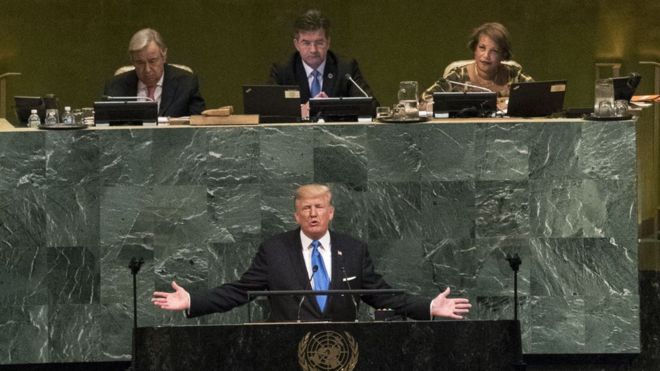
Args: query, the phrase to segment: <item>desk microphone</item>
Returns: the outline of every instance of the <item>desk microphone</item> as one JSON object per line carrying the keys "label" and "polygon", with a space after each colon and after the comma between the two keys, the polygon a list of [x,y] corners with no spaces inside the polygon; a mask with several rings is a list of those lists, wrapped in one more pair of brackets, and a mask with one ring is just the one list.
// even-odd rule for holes
{"label": "desk microphone", "polygon": [[[312,270],[312,274],[310,277],[306,288],[312,289],[311,284],[312,281],[314,276],[318,270],[318,265],[313,265]],[[303,295],[300,300],[298,306],[297,318],[297,322],[301,322],[301,318],[300,317],[302,305],[306,296],[304,295]]]}
{"label": "desk microphone", "polygon": [[492,90],[483,87],[468,83],[463,83],[451,80],[445,79],[444,80],[451,84],[472,88],[488,92],[493,92]]}
{"label": "desk microphone", "polygon": [[113,101],[130,101],[128,100],[134,101],[132,100],[141,101],[139,100],[151,101],[151,102],[155,101],[154,99],[146,96],[103,96],[106,100]]}
{"label": "desk microphone", "polygon": [[[344,282],[346,282],[347,285],[349,290],[353,290],[350,284],[350,281],[347,276],[344,264],[342,251],[338,250],[337,253],[339,258],[341,258],[340,264],[340,269],[342,273]],[[350,295],[352,302],[354,306],[355,314],[355,322],[358,322],[358,305],[353,294]]]}
{"label": "desk microphone", "polygon": [[370,97],[369,96],[353,79],[352,77],[348,72],[346,75],[345,73],[345,78],[349,80],[354,86],[358,88],[361,93],[366,97]]}

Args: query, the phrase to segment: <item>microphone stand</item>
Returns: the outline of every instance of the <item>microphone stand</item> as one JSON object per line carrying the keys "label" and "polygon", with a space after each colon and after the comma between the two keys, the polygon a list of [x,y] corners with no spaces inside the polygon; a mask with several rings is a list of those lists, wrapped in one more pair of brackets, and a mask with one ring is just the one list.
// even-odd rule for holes
{"label": "microphone stand", "polygon": [[138,261],[135,257],[132,257],[130,261],[128,266],[131,271],[133,282],[133,329],[132,352],[132,358],[130,370],[136,370],[136,357],[137,351],[136,346],[135,333],[137,329],[137,284],[136,277],[141,267],[144,263],[144,260],[141,256]]}
{"label": "microphone stand", "polygon": [[[507,254],[506,259],[514,273],[514,319],[518,324],[520,329],[520,324],[518,318],[518,293],[517,278],[519,267],[522,263],[521,259],[517,253],[513,255]],[[521,350],[519,359],[513,365],[515,370],[526,370],[526,365],[522,357],[522,350]],[[522,343],[522,339],[520,339],[520,343]]]}

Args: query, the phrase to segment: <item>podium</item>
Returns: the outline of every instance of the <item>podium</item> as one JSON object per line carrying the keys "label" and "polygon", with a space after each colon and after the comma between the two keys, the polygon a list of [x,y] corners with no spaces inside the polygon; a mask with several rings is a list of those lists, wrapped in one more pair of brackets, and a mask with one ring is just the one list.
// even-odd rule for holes
{"label": "podium", "polygon": [[135,364],[137,370],[191,370],[195,369],[252,370],[404,370],[416,369],[437,370],[511,370],[522,359],[519,321],[406,321],[378,322],[270,323],[231,325],[148,327],[137,328],[134,334],[137,350]]}

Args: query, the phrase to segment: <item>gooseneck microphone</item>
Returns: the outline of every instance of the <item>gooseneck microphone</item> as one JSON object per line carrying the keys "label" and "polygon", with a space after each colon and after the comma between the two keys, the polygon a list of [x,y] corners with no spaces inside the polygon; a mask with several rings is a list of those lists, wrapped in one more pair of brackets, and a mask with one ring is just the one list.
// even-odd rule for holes
{"label": "gooseneck microphone", "polygon": [[[312,281],[315,275],[319,268],[318,265],[313,265],[312,269],[312,273],[307,284],[306,290],[307,289],[312,289],[311,284]],[[297,318],[297,322],[301,322],[301,317],[300,319],[302,305],[306,296],[304,295],[303,295],[300,300],[298,305]]]}
{"label": "gooseneck microphone", "polygon": [[[343,277],[343,281],[346,283],[349,290],[352,290],[352,287],[351,287],[349,278],[347,276],[344,263],[342,251],[338,250],[337,252],[338,256],[341,260],[340,259],[341,266],[340,264],[340,269],[342,273]],[[352,302],[354,306],[355,316],[355,322],[358,322],[358,311],[359,307],[357,303],[353,294],[350,295]]]}
{"label": "gooseneck microphone", "polygon": [[446,81],[451,84],[472,88],[488,92],[493,92],[492,90],[483,87],[468,83],[463,83],[447,79],[443,79]]}
{"label": "gooseneck microphone", "polygon": [[349,73],[347,73],[346,75],[345,73],[345,78],[349,80],[355,87],[357,87],[364,96],[365,97],[369,97],[369,95],[357,84]]}

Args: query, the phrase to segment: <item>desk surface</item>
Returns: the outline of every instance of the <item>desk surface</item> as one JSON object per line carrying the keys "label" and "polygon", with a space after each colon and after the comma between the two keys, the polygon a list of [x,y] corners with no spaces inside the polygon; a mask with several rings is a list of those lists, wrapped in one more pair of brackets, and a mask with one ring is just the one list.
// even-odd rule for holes
{"label": "desk surface", "polygon": [[[454,124],[477,123],[491,123],[495,122],[508,123],[533,122],[543,123],[554,122],[558,123],[569,122],[584,122],[586,120],[570,118],[542,118],[463,118],[441,119],[433,119],[425,123],[430,124]],[[91,127],[84,130],[112,130],[135,129],[160,129],[190,127],[240,127],[245,125],[217,125],[203,126],[175,125],[154,126],[115,126]],[[305,124],[297,123],[259,124],[260,125],[246,125],[248,126],[273,126],[306,125],[345,125],[349,124],[358,125],[410,125],[408,124],[386,124],[375,121],[373,122],[357,122],[353,123],[341,122],[327,122],[322,124],[314,123]],[[10,132],[39,131],[39,129],[24,127],[16,127],[4,118],[0,118],[0,132]]]}

